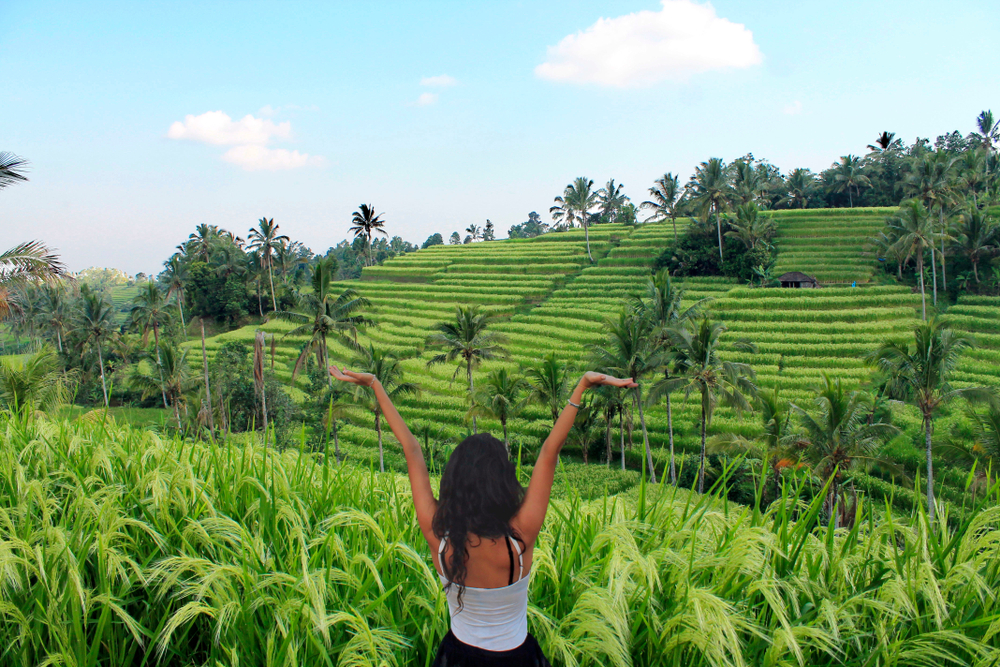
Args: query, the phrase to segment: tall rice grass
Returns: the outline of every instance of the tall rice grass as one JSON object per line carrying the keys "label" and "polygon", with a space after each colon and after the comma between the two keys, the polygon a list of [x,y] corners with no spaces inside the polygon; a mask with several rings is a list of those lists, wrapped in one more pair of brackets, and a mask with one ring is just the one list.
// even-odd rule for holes
{"label": "tall rice grass", "polygon": [[[0,418],[0,665],[427,665],[447,627],[447,607],[412,511],[404,478],[334,464],[300,450],[267,451],[251,438],[214,445],[170,439],[106,419],[97,411],[72,422]],[[998,660],[1000,563],[999,489],[979,493],[979,511],[948,529],[946,517],[931,527],[920,512],[904,519],[863,502],[855,528],[834,531],[820,522],[821,499],[804,505],[790,484],[770,508],[728,505],[722,489],[706,497],[669,487],[644,487],[584,502],[564,478],[563,501],[554,502],[535,551],[528,622],[555,665],[988,665]],[[601,477],[578,478],[592,498]]]}

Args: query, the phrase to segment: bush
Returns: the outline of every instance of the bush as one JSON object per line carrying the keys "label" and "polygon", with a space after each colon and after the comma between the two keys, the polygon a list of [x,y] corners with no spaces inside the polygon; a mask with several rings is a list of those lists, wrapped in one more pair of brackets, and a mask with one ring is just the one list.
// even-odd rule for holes
{"label": "bush", "polygon": [[[754,268],[760,266],[770,268],[776,262],[777,252],[772,246],[760,245],[751,251],[740,240],[730,237],[723,237],[723,260],[719,258],[717,231],[713,226],[692,226],[675,244],[666,248],[653,264],[653,272],[665,267],[675,276],[724,276],[746,281],[755,277]],[[731,229],[723,220],[722,229],[723,234]]]}

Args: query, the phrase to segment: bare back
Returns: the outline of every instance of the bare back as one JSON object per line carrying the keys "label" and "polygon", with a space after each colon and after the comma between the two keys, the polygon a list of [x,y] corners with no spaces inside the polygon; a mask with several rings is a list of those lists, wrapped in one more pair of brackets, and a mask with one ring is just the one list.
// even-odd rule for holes
{"label": "bare back", "polygon": [[[488,589],[506,587],[511,581],[511,552],[508,551],[506,538],[482,538],[469,534],[466,545],[468,556],[466,562],[467,571],[464,582],[467,587]],[[527,577],[531,567],[535,540],[521,542],[523,551],[522,561],[524,569],[523,577]],[[429,543],[434,560],[435,568],[442,577],[448,578],[442,567],[439,556],[440,539]],[[513,554],[513,580],[517,580],[519,575],[518,556],[515,550]],[[445,546],[443,556],[446,562],[453,553],[451,544],[449,540]]]}

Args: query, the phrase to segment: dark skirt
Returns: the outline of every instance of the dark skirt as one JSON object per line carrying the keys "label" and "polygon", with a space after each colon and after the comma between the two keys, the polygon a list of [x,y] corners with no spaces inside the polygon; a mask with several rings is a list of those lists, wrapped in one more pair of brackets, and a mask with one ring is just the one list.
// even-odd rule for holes
{"label": "dark skirt", "polygon": [[517,648],[505,651],[490,651],[466,644],[457,639],[450,630],[440,644],[432,667],[551,667],[535,638],[529,633],[523,643]]}

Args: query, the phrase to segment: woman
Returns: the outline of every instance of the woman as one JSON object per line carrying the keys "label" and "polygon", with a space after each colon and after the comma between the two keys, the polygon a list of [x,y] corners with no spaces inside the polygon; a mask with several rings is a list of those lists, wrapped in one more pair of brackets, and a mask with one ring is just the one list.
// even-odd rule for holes
{"label": "woman", "polygon": [[515,467],[509,458],[502,442],[485,433],[467,437],[453,452],[441,478],[439,499],[434,498],[422,450],[377,379],[372,375],[330,367],[330,372],[336,379],[371,388],[391,429],[404,450],[418,523],[428,544],[448,600],[452,627],[441,643],[434,664],[439,667],[463,667],[499,665],[545,667],[549,665],[534,637],[527,632],[527,591],[534,546],[546,514],[559,453],[574,422],[584,392],[592,386],[636,387],[632,379],[620,379],[594,372],[584,374],[540,450],[528,488],[524,490],[517,481]]}

